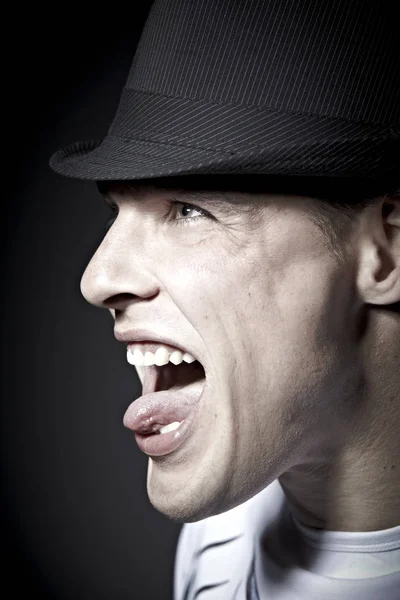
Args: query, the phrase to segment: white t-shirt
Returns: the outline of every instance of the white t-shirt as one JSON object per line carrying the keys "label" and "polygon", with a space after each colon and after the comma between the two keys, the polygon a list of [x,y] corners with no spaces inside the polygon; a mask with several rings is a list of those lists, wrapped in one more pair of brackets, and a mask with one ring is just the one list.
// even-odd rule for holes
{"label": "white t-shirt", "polygon": [[258,494],[234,509],[198,522],[184,525],[179,538],[175,564],[174,600],[270,600],[400,600],[400,526],[380,531],[362,532],[333,532],[306,527],[293,518],[280,484],[278,479]]}

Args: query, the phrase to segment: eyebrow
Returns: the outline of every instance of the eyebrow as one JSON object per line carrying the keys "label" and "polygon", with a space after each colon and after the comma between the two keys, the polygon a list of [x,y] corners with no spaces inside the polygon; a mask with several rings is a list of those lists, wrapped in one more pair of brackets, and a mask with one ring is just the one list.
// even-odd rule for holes
{"label": "eyebrow", "polygon": [[155,193],[175,199],[181,202],[199,202],[206,203],[211,209],[215,209],[227,216],[238,213],[239,205],[243,210],[243,198],[237,197],[228,191],[210,190],[194,190],[163,187],[158,186],[152,188],[148,186],[144,187],[136,186],[138,187],[129,187],[120,189],[116,188],[100,192],[107,206],[112,207],[116,205],[111,195],[113,192],[120,193],[134,203],[143,203],[147,201],[151,193]]}

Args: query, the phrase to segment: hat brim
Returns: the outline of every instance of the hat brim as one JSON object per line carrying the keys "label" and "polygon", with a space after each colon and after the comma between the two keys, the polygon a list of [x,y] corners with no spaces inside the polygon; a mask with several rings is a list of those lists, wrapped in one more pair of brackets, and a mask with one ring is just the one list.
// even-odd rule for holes
{"label": "hat brim", "polygon": [[[155,178],[195,173],[216,172],[222,168],[222,172],[230,172],[229,165],[222,164],[226,156],[193,148],[181,147],[137,140],[126,140],[116,137],[108,136],[102,141],[89,141],[77,142],[59,150],[52,155],[49,164],[54,171],[67,177],[93,181]],[[223,170],[228,166],[228,171]]]}
{"label": "hat brim", "polygon": [[70,178],[95,181],[108,180],[131,180],[197,174],[251,174],[358,178],[373,179],[392,176],[398,173],[399,164],[393,158],[399,155],[399,140],[383,140],[378,138],[349,140],[341,138],[334,140],[308,140],[302,143],[284,143],[266,148],[249,149],[237,152],[210,150],[188,146],[132,139],[109,135],[101,141],[89,141],[77,142],[59,150],[51,156],[49,165],[56,172]]}

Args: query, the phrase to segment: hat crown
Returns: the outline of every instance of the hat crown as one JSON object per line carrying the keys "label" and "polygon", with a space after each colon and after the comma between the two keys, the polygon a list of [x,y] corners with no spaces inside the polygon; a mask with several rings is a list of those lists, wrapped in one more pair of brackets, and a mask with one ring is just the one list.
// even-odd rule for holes
{"label": "hat crown", "polygon": [[249,174],[346,178],[398,180],[400,172],[400,40],[395,4],[375,0],[154,0],[136,50],[114,119],[102,142],[82,143],[60,150],[50,161],[54,169],[70,176],[99,179],[140,179],[178,175]]}
{"label": "hat crown", "polygon": [[155,0],[146,23],[126,83],[126,88],[177,98],[210,100],[218,103],[260,106],[275,110],[394,125],[400,123],[400,37],[396,31],[396,21],[389,5],[370,0],[301,0]]}

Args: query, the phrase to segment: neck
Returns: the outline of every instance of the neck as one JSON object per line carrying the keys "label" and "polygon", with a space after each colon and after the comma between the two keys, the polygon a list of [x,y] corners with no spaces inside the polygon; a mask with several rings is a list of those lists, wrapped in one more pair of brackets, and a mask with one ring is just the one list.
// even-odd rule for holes
{"label": "neck", "polygon": [[282,475],[279,479],[294,516],[302,523],[311,527],[334,531],[374,531],[400,526],[400,488],[398,472],[398,457],[400,451],[397,447],[397,459],[389,455],[373,456],[373,447],[363,453],[343,453],[324,462],[300,465],[294,467]]}
{"label": "neck", "polygon": [[[345,415],[344,422],[331,427],[331,437],[310,450],[301,462],[293,466],[279,478],[293,514],[299,521],[308,526],[335,531],[374,531],[400,526],[400,435],[400,374],[400,334],[398,330],[399,321],[389,322],[392,331],[389,336],[382,335],[379,342],[363,356],[363,388],[353,403],[358,408],[351,416]],[[393,337],[396,326],[398,335]]]}

